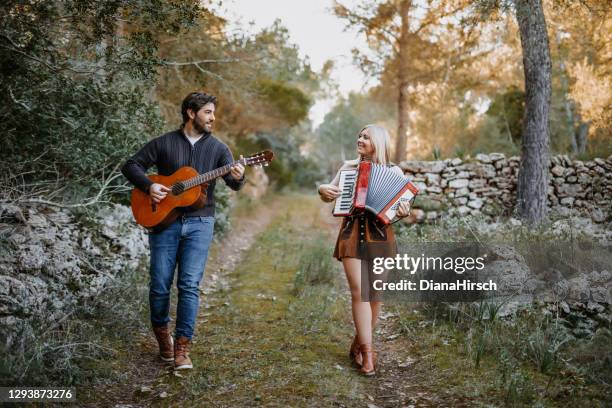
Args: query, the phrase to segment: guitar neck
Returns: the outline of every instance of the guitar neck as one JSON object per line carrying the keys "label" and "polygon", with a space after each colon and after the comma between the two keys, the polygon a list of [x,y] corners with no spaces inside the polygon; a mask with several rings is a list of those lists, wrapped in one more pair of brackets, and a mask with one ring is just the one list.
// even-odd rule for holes
{"label": "guitar neck", "polygon": [[232,166],[233,166],[241,161],[236,161],[216,169],[199,175],[190,179],[182,181],[186,189],[189,189],[199,185],[207,183],[219,177],[223,176],[231,171]]}

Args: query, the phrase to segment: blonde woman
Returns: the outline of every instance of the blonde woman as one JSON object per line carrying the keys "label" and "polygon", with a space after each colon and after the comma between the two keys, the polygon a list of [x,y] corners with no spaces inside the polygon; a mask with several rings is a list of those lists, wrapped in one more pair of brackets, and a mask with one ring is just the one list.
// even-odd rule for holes
{"label": "blonde woman", "polygon": [[[351,345],[349,355],[352,361],[358,366],[361,373],[370,376],[375,374],[375,355],[372,345],[372,337],[382,305],[381,301],[362,301],[361,294],[361,271],[362,261],[366,261],[374,256],[385,256],[394,257],[397,253],[395,238],[391,226],[381,224],[371,213],[365,213],[344,217],[337,240],[334,252],[334,257],[342,262],[351,293],[352,311],[356,334]],[[398,174],[403,175],[400,168],[390,163],[390,138],[386,129],[377,125],[367,125],[358,133],[357,146],[358,159],[346,162],[339,170],[356,168],[361,160],[367,160],[392,167]],[[321,199],[326,202],[334,201],[341,194],[339,186],[340,170],[329,184],[320,185],[318,191]],[[397,217],[406,217],[409,212],[409,205],[402,202],[397,213]],[[373,248],[377,254],[371,253]]]}

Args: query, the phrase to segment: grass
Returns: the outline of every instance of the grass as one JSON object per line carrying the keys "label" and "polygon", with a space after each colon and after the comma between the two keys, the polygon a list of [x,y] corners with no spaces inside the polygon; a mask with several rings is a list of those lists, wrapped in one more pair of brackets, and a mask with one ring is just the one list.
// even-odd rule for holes
{"label": "grass", "polygon": [[[82,307],[58,329],[50,331],[10,364],[4,363],[4,373],[26,373],[19,383],[14,376],[4,384],[76,384],[80,403],[111,406],[118,400],[145,406],[329,406],[362,407],[368,404],[367,395],[378,395],[373,388],[388,382],[394,390],[409,384],[408,396],[420,394],[437,398],[438,406],[590,406],[611,406],[612,358],[612,331],[603,323],[594,333],[578,336],[576,330],[582,328],[585,317],[576,312],[566,317],[532,305],[511,318],[499,317],[500,304],[490,303],[388,305],[385,309],[395,315],[385,320],[385,332],[400,336],[387,345],[387,365],[375,380],[362,378],[349,367],[346,355],[352,334],[349,299],[340,264],[331,257],[333,238],[321,229],[318,201],[313,197],[287,195],[279,197],[281,209],[272,222],[245,253],[231,277],[231,284],[202,299],[192,356],[196,369],[176,374],[155,359],[155,349],[148,325],[147,271],[126,271],[112,290]],[[473,238],[485,240],[492,236],[483,234],[476,223],[455,222],[455,226],[422,226],[398,231],[401,242]],[[233,210],[240,217],[254,216],[257,210],[249,200],[241,200]],[[496,236],[505,238],[529,233],[510,227],[496,229]],[[390,361],[413,359],[408,367],[395,372]],[[536,233],[531,239],[546,239]],[[121,389],[124,396],[111,395]],[[118,387],[121,382],[133,385]]]}
{"label": "grass", "polygon": [[[470,406],[584,406],[601,407],[608,406],[612,401],[609,384],[610,368],[610,347],[603,344],[610,339],[608,329],[602,329],[591,339],[573,339],[558,319],[543,314],[536,310],[525,311],[513,319],[482,319],[478,306],[463,305],[461,312],[449,308],[443,313],[444,307],[427,305],[398,305],[394,311],[398,316],[395,322],[397,330],[403,334],[409,345],[408,353],[418,361],[413,370],[413,380],[417,381],[420,376],[427,377],[427,383],[432,391],[445,389],[458,400],[470,400]],[[597,363],[589,353],[596,353],[601,360]]]}
{"label": "grass", "polygon": [[[584,312],[574,309],[568,314],[559,314],[553,306],[538,304],[528,305],[513,316],[501,319],[498,315],[500,304],[484,302],[468,304],[406,304],[396,306],[395,330],[403,335],[410,345],[410,350],[420,362],[415,377],[426,367],[432,389],[445,387],[458,399],[468,399],[474,406],[585,406],[602,407],[612,405],[612,337],[610,322],[600,319],[595,330],[584,330],[590,319]],[[587,251],[581,252],[583,242],[593,242],[592,238],[572,228],[572,219],[564,221],[570,227],[560,234],[549,224],[535,229],[500,221],[494,229],[479,220],[468,217],[464,219],[453,219],[430,225],[398,226],[398,241],[406,247],[415,242],[508,242],[520,251],[538,243],[558,242],[564,240],[571,243],[581,242],[573,247],[576,251],[574,261],[600,271],[608,255],[594,253],[591,245],[584,245]],[[587,255],[593,255],[593,259],[576,260]]]}
{"label": "grass", "polygon": [[338,404],[346,406],[363,405],[360,393],[362,378],[350,371],[345,354],[351,339],[351,328],[348,301],[338,283],[342,276],[337,264],[325,260],[331,259],[331,249],[317,233],[319,222],[311,198],[305,200],[292,200],[286,211],[278,215],[275,222],[257,240],[257,244],[250,248],[234,275],[230,291],[215,300],[210,310],[204,313],[207,320],[201,327],[200,341],[194,346],[193,354],[199,367],[185,378],[168,378],[170,393],[176,404],[228,406],[254,406],[258,405],[305,406],[316,400],[318,406]]}
{"label": "grass", "polygon": [[143,279],[146,275],[143,270],[127,270],[117,276],[113,286],[99,296],[88,300],[80,305],[58,325],[50,328],[42,317],[31,321],[24,325],[18,337],[22,346],[2,354],[2,385],[39,386],[55,385],[59,384],[68,386],[95,385],[102,381],[110,383],[121,380],[121,373],[114,370],[113,362],[122,357],[121,348],[128,333],[137,333],[143,330],[146,321],[144,317],[147,312],[144,302]]}

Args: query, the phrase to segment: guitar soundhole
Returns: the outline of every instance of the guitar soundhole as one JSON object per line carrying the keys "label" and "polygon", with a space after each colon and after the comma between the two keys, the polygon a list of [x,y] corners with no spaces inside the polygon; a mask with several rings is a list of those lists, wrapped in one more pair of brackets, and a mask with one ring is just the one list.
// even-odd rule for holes
{"label": "guitar soundhole", "polygon": [[185,190],[185,186],[182,182],[178,182],[172,186],[172,192],[174,195],[178,195],[184,192]]}

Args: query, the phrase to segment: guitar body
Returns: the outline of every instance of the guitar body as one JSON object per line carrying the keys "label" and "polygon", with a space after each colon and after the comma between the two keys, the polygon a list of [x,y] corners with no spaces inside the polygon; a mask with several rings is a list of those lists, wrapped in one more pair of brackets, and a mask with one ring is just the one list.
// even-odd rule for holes
{"label": "guitar body", "polygon": [[[202,184],[186,190],[180,194],[176,195],[171,192],[159,203],[154,203],[150,195],[137,188],[133,189],[131,197],[131,206],[133,215],[137,223],[145,227],[160,230],[168,226],[178,218],[182,213],[181,208],[185,207],[200,208],[204,207],[206,200],[206,192],[207,184]],[[186,180],[198,176],[197,170],[187,166],[179,169],[170,176],[152,175],[147,177],[155,183],[161,184],[168,187],[177,182]]]}
{"label": "guitar body", "polygon": [[182,210],[186,207],[193,209],[203,208],[207,200],[206,192],[208,183],[231,172],[232,167],[239,163],[243,166],[258,166],[267,165],[274,158],[274,152],[266,150],[247,157],[242,157],[237,161],[232,162],[203,174],[199,174],[194,168],[186,166],[179,168],[176,172],[169,176],[154,175],[148,176],[151,181],[165,186],[171,189],[161,202],[155,203],[149,195],[137,188],[132,189],[131,200],[132,212],[136,222],[154,232],[162,231],[183,214]]}

